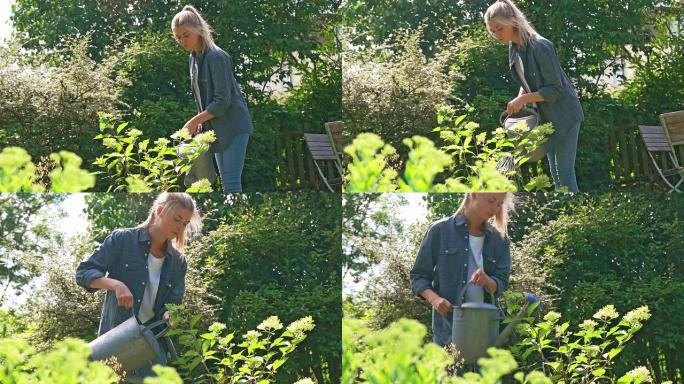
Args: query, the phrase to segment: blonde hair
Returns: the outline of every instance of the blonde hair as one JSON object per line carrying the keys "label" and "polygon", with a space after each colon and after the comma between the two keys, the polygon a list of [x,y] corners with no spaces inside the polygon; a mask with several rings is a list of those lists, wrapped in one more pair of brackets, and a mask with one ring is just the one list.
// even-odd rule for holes
{"label": "blonde hair", "polygon": [[186,193],[182,193],[164,192],[157,197],[149,210],[148,217],[139,227],[149,228],[154,222],[157,217],[157,210],[160,206],[164,214],[175,208],[179,207],[187,209],[193,213],[189,223],[183,232],[179,233],[177,237],[172,240],[172,246],[177,250],[182,253],[184,250],[186,242],[201,230],[201,222],[200,213],[192,196]]}
{"label": "blonde hair", "polygon": [[181,27],[190,29],[198,33],[202,41],[202,48],[203,52],[208,48],[212,50],[217,48],[212,36],[213,31],[212,27],[208,24],[196,8],[190,5],[186,5],[183,10],[175,15],[172,21],[172,30]]}
{"label": "blonde hair", "polygon": [[527,46],[534,36],[538,35],[538,34],[521,10],[514,4],[512,0],[498,0],[488,8],[484,15],[485,23],[487,24],[491,21],[496,21],[506,25],[513,26],[516,30],[523,46]]}
{"label": "blonde hair", "polygon": [[[497,212],[494,217],[489,219],[489,223],[497,229],[502,235],[507,236],[507,230],[508,220],[511,212],[514,212],[515,201],[514,203],[514,194],[507,192],[502,205]],[[491,193],[478,192],[480,193],[466,193],[462,202],[456,213],[462,213],[471,200],[474,195],[482,195],[493,194]]]}

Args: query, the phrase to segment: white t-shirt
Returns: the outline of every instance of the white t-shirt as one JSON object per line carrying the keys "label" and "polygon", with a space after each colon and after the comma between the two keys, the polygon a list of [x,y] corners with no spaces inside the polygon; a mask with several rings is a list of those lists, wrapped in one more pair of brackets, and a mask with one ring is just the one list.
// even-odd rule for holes
{"label": "white t-shirt", "polygon": [[154,305],[160,281],[161,272],[165,257],[157,258],[150,253],[147,258],[148,266],[148,272],[149,280],[145,283],[146,285],[145,290],[138,315],[138,319],[143,323],[147,322],[154,317]]}
{"label": "white t-shirt", "polygon": [[[483,254],[484,236],[477,236],[469,235],[469,241],[470,251],[468,267],[468,276],[467,281],[470,281],[471,277],[478,269],[483,268]],[[484,302],[484,288],[470,284],[467,289],[465,296],[465,302]]]}

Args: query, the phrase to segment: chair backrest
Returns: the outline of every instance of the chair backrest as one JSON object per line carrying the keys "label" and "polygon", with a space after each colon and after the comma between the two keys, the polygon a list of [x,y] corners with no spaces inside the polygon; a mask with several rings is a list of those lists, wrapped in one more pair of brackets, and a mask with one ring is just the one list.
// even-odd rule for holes
{"label": "chair backrest", "polygon": [[333,122],[329,122],[325,123],[325,128],[331,142],[333,143],[334,149],[337,153],[341,155],[343,151],[344,147],[343,131],[344,123],[341,121],[337,121]]}
{"label": "chair backrest", "polygon": [[304,135],[307,146],[312,156],[313,160],[338,160],[337,154],[334,151],[331,143],[329,138],[327,134],[313,134],[305,133]]}
{"label": "chair backrest", "polygon": [[672,146],[671,146],[664,128],[659,126],[647,126],[639,125],[639,130],[644,143],[646,147],[649,152],[672,152]]}
{"label": "chair backrest", "polygon": [[667,113],[660,115],[660,119],[663,126],[666,130],[666,132],[670,140],[671,145],[675,146],[684,144],[684,111],[675,112]]}

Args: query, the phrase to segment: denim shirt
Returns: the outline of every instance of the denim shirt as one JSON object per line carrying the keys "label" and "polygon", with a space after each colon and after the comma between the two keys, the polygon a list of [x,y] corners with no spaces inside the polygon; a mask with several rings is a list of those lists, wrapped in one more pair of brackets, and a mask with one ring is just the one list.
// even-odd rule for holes
{"label": "denim shirt", "polygon": [[[423,240],[410,275],[411,286],[414,294],[418,295],[426,289],[431,289],[454,305],[460,305],[463,299],[459,296],[463,287],[467,284],[468,270],[468,264],[470,257],[469,233],[465,217],[461,212],[453,216],[437,221],[430,226]],[[485,236],[483,248],[483,264],[485,272],[497,283],[496,296],[507,290],[511,266],[509,239],[490,224],[486,223]],[[433,341],[443,347],[451,342],[452,312],[445,317],[433,309],[432,319]]]}
{"label": "denim shirt", "polygon": [[198,114],[206,110],[215,117],[204,123],[205,131],[209,129],[214,130],[218,140],[212,144],[211,151],[215,153],[226,149],[231,143],[234,137],[240,134],[253,134],[253,126],[246,102],[239,87],[234,75],[232,57],[218,47],[214,49],[208,49],[200,55],[190,54],[189,59],[189,65],[191,84],[196,83],[200,93],[196,93],[195,86],[191,87],[194,99],[199,108]]}
{"label": "denim shirt", "polygon": [[525,78],[532,92],[539,92],[545,101],[537,103],[542,123],[551,122],[555,130],[553,135],[549,138],[548,145],[553,145],[563,139],[570,129],[584,120],[584,114],[575,87],[561,67],[555,48],[552,42],[538,35],[533,37],[527,46],[516,48],[513,44],[509,44],[509,62],[511,73],[515,82],[522,86],[522,82],[515,68],[514,63],[517,55],[519,55],[523,64]]}
{"label": "denim shirt", "polygon": [[[84,288],[89,292],[94,292],[98,290],[90,287],[92,281],[105,276],[123,282],[129,289],[133,296],[133,311],[118,306],[115,291],[108,290],[104,302],[98,332],[98,336],[102,335],[131,317],[132,313],[138,313],[149,277],[147,258],[149,254],[151,245],[149,231],[145,228],[118,229],[108,236],[87,260],[81,262],[76,271],[76,281],[78,285]],[[185,291],[185,277],[187,266],[185,259],[168,243],[154,307],[154,318],[149,321],[159,320],[166,311],[166,303],[178,304],[182,302]]]}

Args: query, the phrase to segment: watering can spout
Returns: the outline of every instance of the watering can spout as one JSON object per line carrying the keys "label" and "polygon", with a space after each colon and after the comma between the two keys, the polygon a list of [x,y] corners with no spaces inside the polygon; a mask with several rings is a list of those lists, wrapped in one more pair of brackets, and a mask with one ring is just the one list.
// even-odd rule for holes
{"label": "watering can spout", "polygon": [[[494,347],[499,348],[503,347],[507,342],[509,338],[514,331],[516,326],[521,320],[514,320],[506,326],[502,332],[500,333],[495,342]],[[535,295],[527,292],[524,292],[526,302],[521,309],[517,314],[517,317],[521,317],[525,315],[528,307],[533,304],[539,302],[539,298]]]}

